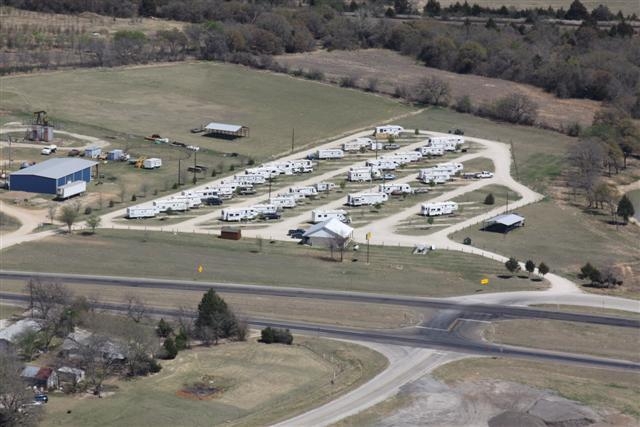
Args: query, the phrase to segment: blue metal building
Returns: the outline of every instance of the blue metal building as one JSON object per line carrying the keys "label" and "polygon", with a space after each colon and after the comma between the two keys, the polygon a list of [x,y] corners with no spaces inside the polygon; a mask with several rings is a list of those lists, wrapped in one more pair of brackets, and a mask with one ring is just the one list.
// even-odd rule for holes
{"label": "blue metal building", "polygon": [[11,173],[9,177],[9,188],[13,191],[22,191],[38,193],[56,194],[57,188],[71,182],[83,180],[87,182],[91,182],[91,169],[98,162],[75,158],[54,158],[42,162],[27,168]]}

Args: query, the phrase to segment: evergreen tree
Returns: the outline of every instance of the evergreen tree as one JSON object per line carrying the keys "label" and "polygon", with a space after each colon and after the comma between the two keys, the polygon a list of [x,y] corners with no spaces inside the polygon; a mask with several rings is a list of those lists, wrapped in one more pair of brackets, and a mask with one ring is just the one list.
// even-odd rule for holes
{"label": "evergreen tree", "polygon": [[548,266],[543,262],[541,262],[538,267],[538,271],[543,277],[550,271]]}
{"label": "evergreen tree", "polygon": [[586,7],[578,0],[574,0],[570,6],[566,14],[565,13],[564,19],[571,20],[585,20],[591,17]]}
{"label": "evergreen tree", "polygon": [[624,218],[625,223],[627,223],[629,218],[635,215],[635,210],[633,205],[631,201],[627,196],[628,195],[623,195],[618,204],[617,211],[617,215]]}
{"label": "evergreen tree", "polygon": [[158,323],[156,331],[158,335],[158,336],[166,338],[167,337],[173,332],[173,329],[169,323],[167,322],[166,322],[162,317]]}
{"label": "evergreen tree", "polygon": [[169,359],[173,359],[177,356],[178,352],[178,349],[174,341],[171,337],[167,337],[164,342],[163,347],[166,353],[166,358]]}

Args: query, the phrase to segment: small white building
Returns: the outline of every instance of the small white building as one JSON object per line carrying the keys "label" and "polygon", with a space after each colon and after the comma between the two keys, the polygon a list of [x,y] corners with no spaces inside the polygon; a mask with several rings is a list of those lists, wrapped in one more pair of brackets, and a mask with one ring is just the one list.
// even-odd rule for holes
{"label": "small white building", "polygon": [[332,218],[314,225],[304,233],[303,237],[309,240],[312,246],[320,246],[338,249],[345,249],[348,245],[352,238],[353,233],[353,229],[336,218]]}

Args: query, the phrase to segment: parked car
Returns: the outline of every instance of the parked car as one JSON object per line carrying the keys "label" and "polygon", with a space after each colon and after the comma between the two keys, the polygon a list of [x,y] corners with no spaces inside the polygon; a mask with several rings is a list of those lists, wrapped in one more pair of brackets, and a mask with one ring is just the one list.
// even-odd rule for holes
{"label": "parked car", "polygon": [[483,171],[478,173],[474,176],[477,178],[492,178],[494,174],[488,171]]}
{"label": "parked car", "polygon": [[305,233],[305,230],[303,229],[290,229],[287,234],[288,236],[292,236],[292,238],[294,234],[301,234],[301,235]]}
{"label": "parked car", "polygon": [[81,154],[80,150],[76,149],[72,149],[68,152],[68,156],[71,157],[76,157],[80,155]]}
{"label": "parked car", "polygon": [[260,216],[260,218],[265,220],[280,219],[282,215],[276,212],[271,212],[267,213],[262,213]]}
{"label": "parked car", "polygon": [[400,148],[400,145],[395,143],[390,143],[388,144],[384,144],[383,147],[384,150],[395,150]]}
{"label": "parked car", "polygon": [[49,402],[48,401],[48,396],[45,394],[36,394],[34,397],[34,402],[45,403]]}
{"label": "parked car", "polygon": [[223,200],[219,198],[213,197],[209,198],[207,198],[202,200],[202,201],[205,205],[214,206],[222,205],[223,204]]}
{"label": "parked car", "polygon": [[391,173],[385,173],[383,176],[383,180],[392,180],[396,179],[396,175]]}

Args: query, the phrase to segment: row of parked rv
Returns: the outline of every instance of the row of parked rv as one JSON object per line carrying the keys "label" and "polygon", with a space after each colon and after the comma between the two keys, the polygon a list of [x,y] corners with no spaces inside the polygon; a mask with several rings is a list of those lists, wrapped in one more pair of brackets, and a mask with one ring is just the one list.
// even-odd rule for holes
{"label": "row of parked rv", "polygon": [[461,172],[464,168],[462,163],[449,162],[447,163],[441,163],[429,168],[420,169],[418,176],[418,180],[428,184],[432,182],[438,184],[444,183],[452,179],[453,176]]}

